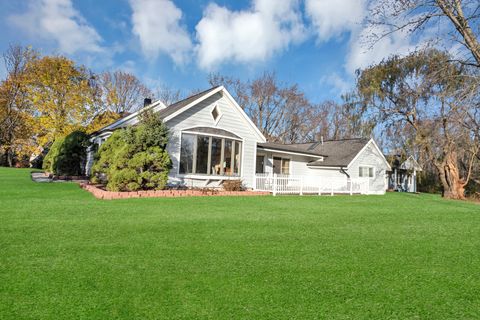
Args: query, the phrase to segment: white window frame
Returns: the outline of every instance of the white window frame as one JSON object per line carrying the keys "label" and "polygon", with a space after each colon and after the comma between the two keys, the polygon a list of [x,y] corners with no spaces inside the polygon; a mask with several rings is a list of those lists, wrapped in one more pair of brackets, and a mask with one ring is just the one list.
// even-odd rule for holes
{"label": "white window frame", "polygon": [[[198,177],[213,178],[217,177],[237,179],[242,176],[243,169],[244,143],[243,139],[239,139],[220,135],[209,134],[191,131],[181,131],[180,134],[179,154],[178,161],[177,176],[182,177],[189,177],[193,176]],[[207,169],[207,173],[180,173],[181,150],[183,134],[187,134],[194,135],[198,140],[198,136],[203,136],[209,138],[208,165]],[[223,164],[225,138],[234,142],[240,142],[240,160],[239,173],[231,175],[219,174],[210,174],[211,148],[211,144],[212,138],[222,139],[222,148],[221,161]],[[196,149],[194,151],[193,161],[196,162]],[[235,151],[235,146],[231,152],[234,153]],[[197,142],[195,142],[194,147],[196,148]],[[193,165],[195,168],[196,164]],[[234,167],[231,168],[234,170]]]}
{"label": "white window frame", "polygon": [[[361,178],[365,178],[374,179],[376,177],[376,173],[375,166],[369,165],[359,165],[358,168],[358,176]],[[365,168],[372,169],[372,178],[368,173],[368,176],[361,176],[360,173],[360,168]]]}
{"label": "white window frame", "polygon": [[[222,117],[223,115],[223,114],[217,102],[216,104],[214,104],[210,111],[210,114],[215,125],[217,125]],[[216,120],[213,115],[213,111],[214,111],[216,107],[218,114],[218,116]]]}
{"label": "white window frame", "polygon": [[[282,159],[281,164],[280,171],[282,171],[282,163],[284,159],[285,159],[289,160],[289,164],[288,169],[289,173],[286,175],[292,175],[292,157],[286,156],[280,156],[272,155],[272,174],[274,171],[274,158],[278,158]],[[280,174],[285,175],[284,173],[280,173]]]}
{"label": "white window frame", "polygon": [[[263,157],[263,174],[267,173],[266,172],[267,164],[266,162],[268,159],[267,155],[262,153],[257,153],[255,157],[255,161],[257,161],[258,156],[259,157]],[[257,166],[256,168],[257,163],[255,162],[255,174],[257,174]]]}

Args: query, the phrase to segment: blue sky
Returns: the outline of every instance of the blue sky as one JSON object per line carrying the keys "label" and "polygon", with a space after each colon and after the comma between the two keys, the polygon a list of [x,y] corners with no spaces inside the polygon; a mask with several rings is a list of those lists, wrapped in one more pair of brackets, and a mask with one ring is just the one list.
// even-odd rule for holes
{"label": "blue sky", "polygon": [[238,77],[244,80],[253,78],[266,71],[275,71],[280,80],[290,84],[297,83],[312,101],[317,102],[327,99],[336,99],[353,85],[354,70],[380,60],[392,53],[402,53],[411,50],[415,45],[407,35],[395,34],[386,38],[369,50],[362,43],[363,36],[371,31],[361,23],[369,10],[367,0],[147,0],[30,0],[20,1],[0,0],[0,50],[5,51],[9,44],[31,45],[45,54],[56,53],[64,54],[98,72],[105,70],[122,69],[133,73],[152,88],[163,85],[182,90],[187,93],[195,89],[208,88],[207,75],[212,72]]}

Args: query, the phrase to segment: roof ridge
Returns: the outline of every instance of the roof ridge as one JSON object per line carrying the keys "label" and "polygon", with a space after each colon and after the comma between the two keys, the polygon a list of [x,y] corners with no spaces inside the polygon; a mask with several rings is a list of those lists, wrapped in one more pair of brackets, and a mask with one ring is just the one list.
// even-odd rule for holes
{"label": "roof ridge", "polygon": [[[324,140],[323,142],[342,141],[362,140],[370,140],[370,138],[365,138],[360,137],[356,138],[352,138],[334,139]],[[321,143],[321,140],[317,140],[317,141],[306,142],[298,143],[288,143],[286,144],[282,143],[280,144],[287,145],[295,145],[310,144]],[[276,142],[271,142],[274,143]]]}
{"label": "roof ridge", "polygon": [[197,93],[189,96],[183,99],[177,101],[167,106],[167,108],[171,106],[175,105],[182,102],[195,97],[200,96],[210,91],[218,88],[222,86],[218,85],[216,86],[210,87],[210,88]]}

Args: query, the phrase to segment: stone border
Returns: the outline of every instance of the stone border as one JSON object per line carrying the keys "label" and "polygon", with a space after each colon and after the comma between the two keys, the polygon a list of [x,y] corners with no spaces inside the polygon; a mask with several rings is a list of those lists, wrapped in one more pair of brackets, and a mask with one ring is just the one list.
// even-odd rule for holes
{"label": "stone border", "polygon": [[117,199],[140,198],[157,198],[176,197],[221,196],[261,196],[270,195],[270,192],[244,191],[234,191],[212,190],[198,190],[194,189],[180,190],[151,190],[145,191],[123,192],[118,192],[106,191],[97,187],[97,186],[85,183],[80,183],[81,188],[93,194],[98,199],[110,200]]}

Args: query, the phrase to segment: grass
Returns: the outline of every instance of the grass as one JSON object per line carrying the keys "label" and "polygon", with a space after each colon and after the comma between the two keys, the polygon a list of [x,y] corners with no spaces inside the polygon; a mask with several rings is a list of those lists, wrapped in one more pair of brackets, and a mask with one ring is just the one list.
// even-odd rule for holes
{"label": "grass", "polygon": [[106,201],[97,200],[73,183],[33,183],[28,170],[0,168],[0,319],[13,319],[266,319],[480,319],[480,206],[469,203],[449,201],[430,195],[390,194],[383,196],[311,196],[150,199],[137,199]]}

